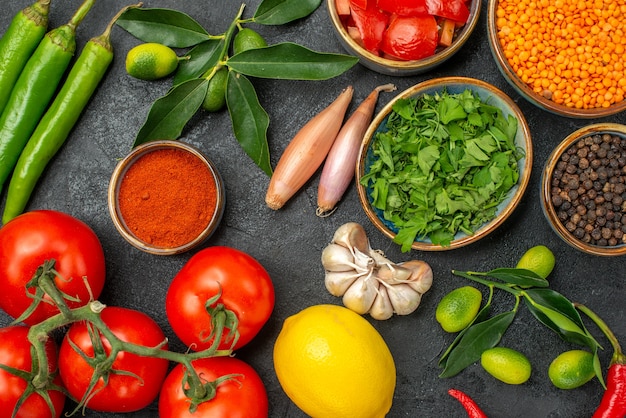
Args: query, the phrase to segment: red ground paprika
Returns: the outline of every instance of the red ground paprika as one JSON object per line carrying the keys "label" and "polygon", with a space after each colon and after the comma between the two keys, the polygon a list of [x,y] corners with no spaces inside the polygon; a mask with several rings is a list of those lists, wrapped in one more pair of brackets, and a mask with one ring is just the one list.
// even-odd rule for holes
{"label": "red ground paprika", "polygon": [[142,156],[127,170],[120,184],[118,200],[120,213],[125,223],[135,236],[142,241],[157,247],[170,248],[186,244],[196,238],[207,226],[216,210],[217,186],[211,172],[197,156],[183,149],[164,149],[154,150]]}

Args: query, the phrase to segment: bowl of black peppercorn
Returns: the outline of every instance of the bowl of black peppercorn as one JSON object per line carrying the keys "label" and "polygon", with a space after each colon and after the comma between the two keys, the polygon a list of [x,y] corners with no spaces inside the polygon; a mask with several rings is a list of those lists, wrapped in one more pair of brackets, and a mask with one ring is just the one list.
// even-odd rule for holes
{"label": "bowl of black peppercorn", "polygon": [[586,126],[575,131],[566,137],[553,151],[549,157],[542,173],[541,186],[541,201],[543,212],[553,229],[562,239],[573,247],[588,254],[603,256],[613,256],[626,255],[626,125],[612,123],[599,123]]}

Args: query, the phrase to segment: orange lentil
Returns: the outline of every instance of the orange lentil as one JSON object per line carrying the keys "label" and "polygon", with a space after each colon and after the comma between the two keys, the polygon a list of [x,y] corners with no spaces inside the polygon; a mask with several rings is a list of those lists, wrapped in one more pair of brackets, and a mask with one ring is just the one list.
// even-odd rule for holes
{"label": "orange lentil", "polygon": [[498,37],[505,57],[518,76],[534,90],[555,102],[578,108],[606,107],[624,100],[624,92],[626,88],[626,73],[624,65],[626,58],[626,0],[500,0],[496,9]]}

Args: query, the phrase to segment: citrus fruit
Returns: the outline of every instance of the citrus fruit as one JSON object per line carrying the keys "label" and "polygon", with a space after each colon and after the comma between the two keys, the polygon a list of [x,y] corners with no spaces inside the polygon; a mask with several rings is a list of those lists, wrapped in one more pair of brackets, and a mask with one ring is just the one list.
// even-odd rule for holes
{"label": "citrus fruit", "polygon": [[481,365],[487,372],[497,379],[508,384],[521,384],[527,381],[530,377],[532,368],[529,360],[525,355],[513,349],[505,347],[495,347],[484,351],[481,356]]}
{"label": "citrus fruit", "polygon": [[311,417],[356,418],[383,418],[390,409],[396,383],[396,373],[395,364],[391,353],[382,337],[368,321],[358,314],[345,307],[327,304],[311,306],[286,319],[276,340],[273,352],[274,366],[280,385],[291,400],[303,411]]}
{"label": "citrus fruit", "polygon": [[517,264],[516,268],[525,269],[532,271],[544,279],[551,273],[555,265],[555,257],[550,249],[543,245],[539,245],[530,248],[524,253]]}
{"label": "citrus fruit", "polygon": [[127,53],[126,60],[126,72],[133,77],[143,80],[153,80],[165,77],[175,71],[178,66],[179,59],[174,51],[170,48],[164,45],[157,43],[144,43],[134,47]]}
{"label": "citrus fruit", "polygon": [[233,53],[235,54],[252,49],[266,47],[267,44],[263,37],[255,31],[249,28],[243,28],[236,34],[233,40]]}
{"label": "citrus fruit", "polygon": [[589,381],[595,376],[594,365],[594,357],[592,353],[582,350],[571,350],[562,353],[553,360],[548,369],[548,375],[551,381],[557,388],[564,389],[572,389],[581,386]]}
{"label": "citrus fruit", "polygon": [[210,112],[215,112],[222,109],[226,103],[226,87],[228,76],[228,69],[225,67],[221,67],[213,76],[210,80],[205,98],[202,105],[204,109]]}
{"label": "citrus fruit", "polygon": [[440,301],[436,309],[436,319],[444,330],[448,332],[457,332],[462,330],[468,326],[476,316],[480,308],[482,299],[482,293],[474,287],[470,286],[464,286],[453,290],[444,296]]}

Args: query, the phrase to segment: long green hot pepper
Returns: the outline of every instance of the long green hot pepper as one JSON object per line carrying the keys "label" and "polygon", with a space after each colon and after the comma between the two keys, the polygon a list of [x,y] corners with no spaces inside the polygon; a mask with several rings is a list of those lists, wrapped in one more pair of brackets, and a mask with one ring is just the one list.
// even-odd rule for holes
{"label": "long green hot pepper", "polygon": [[27,143],[18,160],[9,184],[7,198],[2,220],[5,223],[22,213],[38,180],[51,159],[63,145],[80,116],[105,74],[114,57],[113,48],[110,41],[110,33],[113,25],[122,13],[132,7],[140,7],[140,3],[136,5],[123,8],[111,21],[102,34],[89,40],[78,57],[62,87],[50,107],[44,115]]}
{"label": "long green hot pepper", "polygon": [[68,23],[48,32],[26,64],[12,91],[5,108],[0,117],[0,189],[11,173],[23,149],[53,96],[74,54],[76,47],[76,29],[96,0],[85,0]]}
{"label": "long green hot pepper", "polygon": [[1,114],[8,100],[13,87],[21,72],[32,54],[45,35],[48,25],[48,17],[50,0],[39,0],[16,14],[0,41],[0,112]]}

